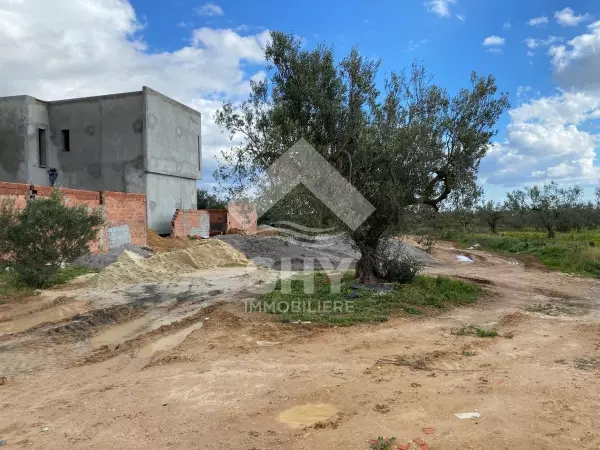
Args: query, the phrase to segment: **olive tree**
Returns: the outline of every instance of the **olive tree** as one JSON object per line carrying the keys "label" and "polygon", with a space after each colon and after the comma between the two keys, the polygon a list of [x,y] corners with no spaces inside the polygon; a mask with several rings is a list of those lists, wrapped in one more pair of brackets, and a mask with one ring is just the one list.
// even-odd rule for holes
{"label": "olive tree", "polygon": [[504,216],[504,212],[501,204],[493,201],[494,200],[490,200],[482,204],[479,209],[479,214],[488,226],[490,228],[490,232],[497,235],[497,228],[498,224],[503,217]]}
{"label": "olive tree", "polygon": [[535,185],[527,187],[523,190],[517,190],[507,193],[507,207],[516,212],[523,211],[532,213],[540,224],[546,229],[548,238],[554,238],[556,234],[556,229],[561,219],[572,210],[581,204],[581,199],[582,191],[580,186],[575,186],[567,188],[561,188],[554,180],[541,186]]}
{"label": "olive tree", "polygon": [[[233,195],[249,185],[259,190],[270,183],[264,176],[265,170],[297,141],[304,138],[348,181],[375,207],[375,211],[360,226],[349,233],[361,254],[356,274],[363,282],[377,278],[377,248],[380,241],[401,221],[406,208],[423,205],[437,210],[453,191],[475,181],[480,162],[488,149],[498,118],[509,105],[506,94],[499,94],[493,75],[482,77],[472,72],[469,85],[452,96],[442,87],[437,85],[423,67],[415,63],[407,71],[391,72],[378,89],[380,62],[360,55],[356,47],[339,61],[334,55],[333,48],[321,45],[313,49],[305,49],[300,39],[281,32],[273,32],[265,50],[269,77],[263,81],[252,82],[250,97],[240,104],[227,103],[216,113],[216,121],[240,144],[223,153],[223,162],[215,175],[228,185]],[[330,212],[323,211],[331,216],[329,224],[337,220]]]}

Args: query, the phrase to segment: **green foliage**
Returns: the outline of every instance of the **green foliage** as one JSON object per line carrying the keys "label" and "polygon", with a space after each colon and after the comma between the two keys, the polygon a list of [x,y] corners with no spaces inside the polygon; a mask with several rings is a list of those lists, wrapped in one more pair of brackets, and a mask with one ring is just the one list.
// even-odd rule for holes
{"label": "green foliage", "polygon": [[468,246],[478,243],[484,249],[499,252],[533,256],[546,266],[555,270],[587,276],[600,276],[600,231],[592,231],[577,233],[557,233],[555,238],[550,239],[546,237],[546,233],[532,231],[512,232],[504,232],[500,235],[474,234],[461,239],[462,243]]}
{"label": "green foliage", "polygon": [[206,190],[202,189],[197,189],[197,209],[201,210],[210,209],[226,209],[227,205],[227,200],[219,198],[216,194],[212,194]]}
{"label": "green foliage", "polygon": [[[391,72],[380,92],[376,86],[380,63],[360,55],[356,47],[344,58],[336,58],[332,47],[321,46],[307,51],[298,37],[273,31],[264,52],[271,78],[253,83],[250,97],[240,104],[227,103],[216,115],[216,121],[232,138],[237,135],[245,136],[241,144],[223,153],[222,164],[215,175],[229,187],[232,196],[249,189],[269,191],[275,181],[265,175],[266,169],[301,138],[305,139],[348,181],[375,207],[375,212],[351,235],[362,255],[357,270],[361,280],[373,279],[376,266],[375,253],[380,239],[401,221],[407,207],[422,205],[437,209],[454,190],[474,184],[480,161],[485,156],[499,116],[509,107],[507,95],[499,93],[493,76],[481,77],[472,72],[468,88],[461,89],[452,98],[443,87],[432,84],[432,78],[423,67],[415,63],[407,72]],[[295,195],[283,200],[281,205],[290,205],[287,211],[303,212],[307,221],[316,216],[324,223],[343,224],[320,202],[303,202],[299,196],[313,195],[299,189]],[[286,207],[280,206],[281,219],[285,219]],[[334,193],[340,202],[345,201],[343,193]],[[296,208],[300,204],[310,204],[310,208]]]}
{"label": "green foliage", "polygon": [[[391,315],[406,312],[410,314],[423,314],[422,308],[437,310],[459,305],[473,304],[482,294],[481,288],[475,284],[455,280],[445,277],[418,276],[412,284],[392,284],[393,289],[389,292],[374,292],[366,288],[355,290],[351,287],[356,281],[353,276],[345,275],[342,280],[340,293],[331,293],[329,279],[325,273],[315,273],[315,289],[313,294],[304,293],[304,277],[292,280],[290,293],[281,293],[281,281],[278,281],[273,291],[259,296],[255,305],[260,306],[260,310],[276,314],[282,322],[308,321],[314,323],[341,326],[348,326],[360,323],[375,323],[387,321]],[[318,305],[336,301],[343,302],[344,308],[338,311],[318,310]],[[352,292],[358,292],[357,299],[348,295]],[[293,305],[300,305],[300,310],[293,311]]]}
{"label": "green foliage", "polygon": [[466,325],[456,330],[453,330],[453,334],[460,336],[470,335],[474,335],[483,338],[494,338],[499,335],[497,329],[493,328],[492,330],[484,328],[478,327],[474,325]]}
{"label": "green foliage", "polygon": [[487,338],[494,338],[498,336],[498,333],[496,329],[492,329],[490,330],[483,328],[479,328],[475,331],[478,337]]}
{"label": "green foliage", "polygon": [[[6,267],[1,267],[0,276],[0,304],[3,298],[8,298],[12,299],[22,297],[28,297],[36,294],[36,287],[24,286],[11,268],[7,272]],[[48,285],[56,285],[65,284],[78,276],[90,273],[95,273],[97,270],[84,267],[74,266],[62,268],[55,272],[48,283]]]}
{"label": "green foliage", "polygon": [[405,251],[394,242],[389,240],[382,240],[378,249],[377,256],[377,263],[376,272],[379,278],[386,281],[404,284],[413,282],[418,274],[423,269],[424,264],[421,258],[414,256],[410,253]]}
{"label": "green foliage", "polygon": [[0,222],[9,224],[2,234],[2,242],[0,246],[9,256],[9,260],[12,271],[18,282],[26,286],[41,287],[49,285],[62,264],[67,263],[89,252],[88,243],[95,239],[99,230],[104,223],[103,215],[100,209],[90,211],[87,206],[82,205],[70,207],[65,204],[58,190],[54,190],[50,198],[38,198],[28,201],[26,207],[21,211],[17,211],[12,207],[0,210]]}
{"label": "green foliage", "polygon": [[382,437],[378,437],[377,440],[372,441],[370,444],[370,448],[373,450],[392,450],[396,439],[395,437],[387,438]]}
{"label": "green foliage", "polygon": [[92,273],[96,273],[98,270],[90,268],[79,266],[70,266],[63,268],[59,269],[51,278],[48,284],[51,285],[57,285],[66,284],[76,277],[83,275]]}
{"label": "green foliage", "polygon": [[553,181],[540,187],[536,185],[525,188],[525,190],[516,190],[507,194],[507,208],[515,212],[526,210],[534,213],[540,225],[544,227],[547,231],[549,238],[554,238],[556,229],[561,219],[567,211],[580,206],[582,189],[578,185],[568,188],[560,188],[558,184]]}

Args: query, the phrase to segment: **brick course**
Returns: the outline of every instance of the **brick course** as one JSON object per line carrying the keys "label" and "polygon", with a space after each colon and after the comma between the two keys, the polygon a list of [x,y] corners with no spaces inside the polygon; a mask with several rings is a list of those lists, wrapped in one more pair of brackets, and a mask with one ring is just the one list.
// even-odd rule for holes
{"label": "brick course", "polygon": [[[142,194],[115,192],[100,192],[61,188],[58,188],[64,198],[67,205],[71,206],[84,204],[92,208],[101,207],[105,213],[106,225],[100,232],[96,241],[90,243],[90,250],[94,252],[104,251],[108,249],[108,229],[126,225],[128,226],[133,244],[142,246],[147,244],[146,235],[146,196]],[[46,186],[36,186],[24,184],[0,182],[0,197],[11,197],[15,199],[15,206],[20,209],[25,208],[27,199],[33,194],[38,197],[49,197],[54,188]]]}

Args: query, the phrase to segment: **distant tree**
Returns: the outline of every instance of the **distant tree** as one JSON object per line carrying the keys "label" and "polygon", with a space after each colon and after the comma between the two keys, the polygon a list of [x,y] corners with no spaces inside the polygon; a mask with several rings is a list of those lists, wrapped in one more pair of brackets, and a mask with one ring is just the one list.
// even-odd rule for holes
{"label": "distant tree", "polygon": [[545,183],[541,188],[536,185],[520,190],[516,190],[507,194],[507,206],[513,211],[529,211],[533,213],[538,221],[546,230],[549,238],[554,238],[557,227],[560,221],[569,211],[581,204],[581,197],[582,191],[580,187],[576,186],[568,188],[560,188],[556,182]]}
{"label": "distant tree", "polygon": [[504,212],[501,204],[490,200],[481,205],[478,212],[483,221],[487,224],[490,229],[491,233],[497,234],[497,227],[504,215]]}
{"label": "distant tree", "polygon": [[482,188],[473,182],[460,187],[449,195],[447,209],[448,214],[452,217],[452,221],[459,225],[460,228],[465,232],[469,229],[470,225],[475,221],[477,209],[476,206],[483,194]]}
{"label": "distant tree", "polygon": [[[475,180],[481,159],[485,156],[497,120],[509,105],[507,95],[498,93],[494,76],[480,77],[472,73],[469,87],[459,90],[453,98],[441,87],[432,83],[432,77],[417,63],[406,73],[391,73],[385,82],[383,93],[377,87],[380,62],[360,55],[356,48],[338,62],[331,48],[323,45],[309,51],[298,37],[274,31],[264,51],[271,77],[251,84],[252,90],[248,100],[238,105],[227,103],[216,115],[216,121],[232,136],[243,136],[243,143],[223,153],[223,162],[217,174],[234,192],[250,185],[257,189],[269,189],[273,182],[265,174],[266,169],[303,137],[348,181],[375,207],[375,212],[350,234],[361,255],[355,272],[362,282],[378,278],[377,249],[382,238],[397,226],[408,207],[423,204],[437,210],[453,191]],[[335,216],[325,209],[319,215],[325,223],[333,223]],[[313,204],[321,209],[325,205]]]}
{"label": "distant tree", "polygon": [[219,198],[217,195],[209,193],[207,190],[201,189],[197,189],[197,209],[201,210],[208,209],[225,209],[227,205],[227,201]]}

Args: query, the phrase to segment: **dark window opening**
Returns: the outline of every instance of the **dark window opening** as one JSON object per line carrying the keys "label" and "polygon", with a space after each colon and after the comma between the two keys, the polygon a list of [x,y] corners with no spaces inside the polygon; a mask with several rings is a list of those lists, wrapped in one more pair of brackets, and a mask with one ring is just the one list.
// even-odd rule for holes
{"label": "dark window opening", "polygon": [[46,129],[38,129],[38,161],[40,167],[47,167],[47,156],[46,135]]}
{"label": "dark window opening", "polygon": [[63,149],[65,152],[69,152],[71,151],[70,142],[70,134],[69,130],[62,130],[63,145]]}

